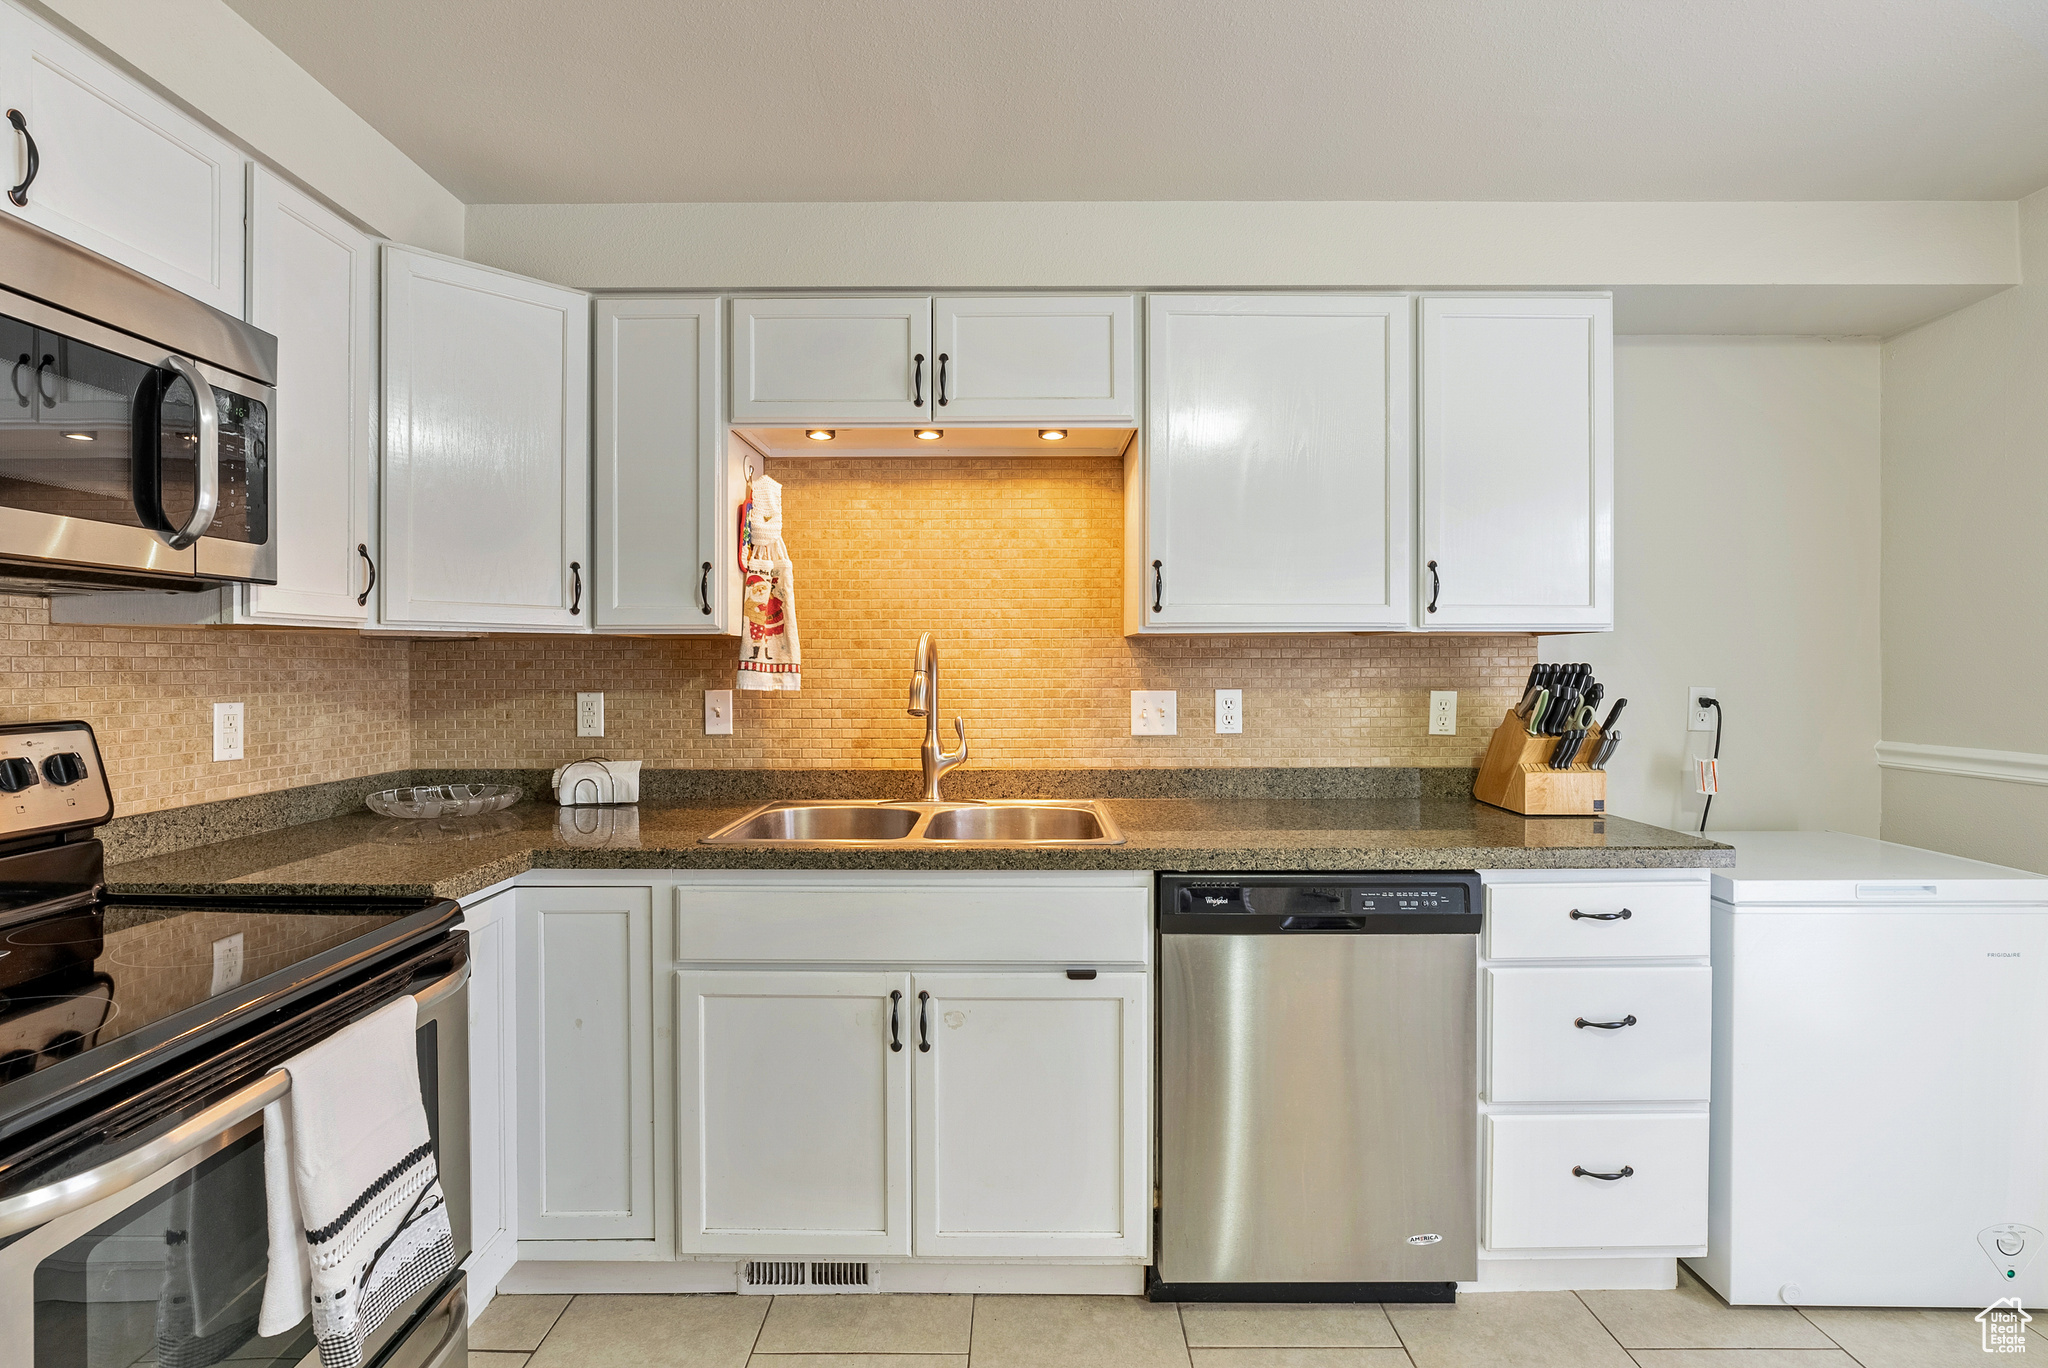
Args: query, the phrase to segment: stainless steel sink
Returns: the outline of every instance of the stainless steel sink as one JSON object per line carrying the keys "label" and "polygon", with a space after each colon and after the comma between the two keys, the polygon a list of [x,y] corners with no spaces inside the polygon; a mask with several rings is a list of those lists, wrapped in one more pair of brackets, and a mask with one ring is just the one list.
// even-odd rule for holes
{"label": "stainless steel sink", "polygon": [[847,801],[811,803],[785,802],[766,804],[702,839],[705,844],[764,846],[917,846],[929,844],[1034,847],[1122,845],[1126,839],[1100,804],[1093,801],[1021,800],[992,802],[903,802]]}

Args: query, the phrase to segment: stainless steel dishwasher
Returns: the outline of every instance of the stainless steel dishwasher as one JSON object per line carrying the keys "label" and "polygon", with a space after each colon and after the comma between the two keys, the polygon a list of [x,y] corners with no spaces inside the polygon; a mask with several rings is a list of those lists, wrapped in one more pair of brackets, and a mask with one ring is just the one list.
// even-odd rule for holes
{"label": "stainless steel dishwasher", "polygon": [[1452,1301],[1456,1282],[1476,1279],[1477,1207],[1476,965],[1480,883],[1475,872],[1160,876],[1160,1239],[1149,1293],[1155,1300]]}

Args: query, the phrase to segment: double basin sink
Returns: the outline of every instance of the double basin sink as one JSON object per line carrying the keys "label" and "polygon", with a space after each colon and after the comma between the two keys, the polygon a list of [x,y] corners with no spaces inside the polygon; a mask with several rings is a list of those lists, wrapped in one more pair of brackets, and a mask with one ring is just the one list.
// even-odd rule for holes
{"label": "double basin sink", "polygon": [[1126,838],[1098,802],[1053,800],[894,802],[857,801],[769,803],[702,839],[706,845],[925,846],[952,845],[1059,846],[1106,846],[1123,844]]}

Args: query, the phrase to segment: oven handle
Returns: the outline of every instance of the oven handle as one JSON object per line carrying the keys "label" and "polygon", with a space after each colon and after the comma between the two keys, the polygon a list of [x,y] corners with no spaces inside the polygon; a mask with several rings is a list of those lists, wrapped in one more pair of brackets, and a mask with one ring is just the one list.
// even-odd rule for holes
{"label": "oven handle", "polygon": [[[290,1073],[278,1068],[213,1104],[167,1132],[126,1153],[86,1171],[0,1201],[0,1241],[82,1209],[148,1178],[187,1152],[222,1135],[290,1092]],[[471,968],[466,963],[451,974],[414,995],[420,1012],[431,1010],[465,985]]]}

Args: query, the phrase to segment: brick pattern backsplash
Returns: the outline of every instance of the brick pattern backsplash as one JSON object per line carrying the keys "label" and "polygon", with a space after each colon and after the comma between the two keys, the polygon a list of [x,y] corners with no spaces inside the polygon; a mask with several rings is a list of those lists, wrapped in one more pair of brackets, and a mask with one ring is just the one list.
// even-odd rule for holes
{"label": "brick pattern backsplash", "polygon": [[[966,718],[975,767],[1474,766],[1501,711],[1515,700],[1536,654],[1533,637],[1354,635],[1125,638],[1121,618],[1122,466],[1112,460],[1065,458],[989,460],[803,458],[774,461],[771,472],[785,487],[785,536],[795,564],[804,687],[798,694],[739,694],[732,737],[702,735],[702,690],[733,687],[733,638],[502,638],[414,642],[411,659],[413,764],[547,767],[590,754],[642,759],[652,766],[915,769],[923,723],[904,714],[913,647],[923,629],[939,636],[945,741],[955,713]],[[1129,690],[1178,690],[1178,736],[1130,736]],[[1460,690],[1460,735],[1426,736],[1429,689]],[[606,738],[575,737],[573,695],[580,690],[606,693]],[[1215,735],[1212,689],[1244,690],[1244,733]]]}
{"label": "brick pattern backsplash", "polygon": [[[82,718],[93,725],[109,769],[117,814],[129,815],[408,767],[410,751],[408,716],[408,642],[367,638],[350,631],[53,626],[43,597],[0,595],[0,683],[4,721]],[[245,759],[231,763],[212,760],[212,703],[219,701],[246,704]]]}

